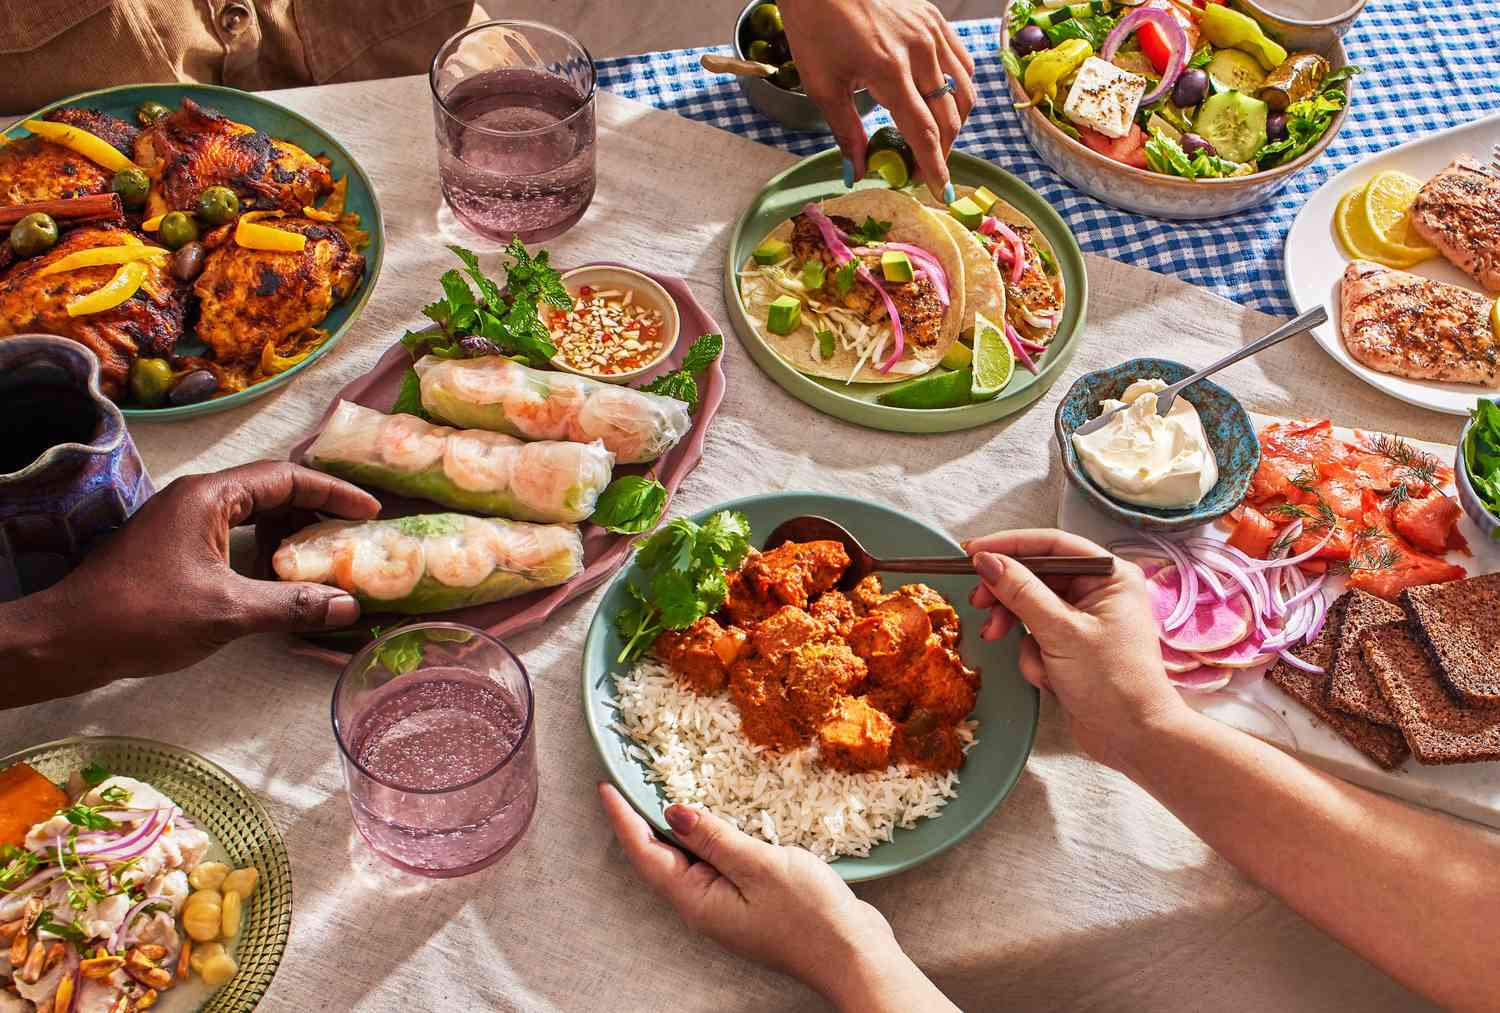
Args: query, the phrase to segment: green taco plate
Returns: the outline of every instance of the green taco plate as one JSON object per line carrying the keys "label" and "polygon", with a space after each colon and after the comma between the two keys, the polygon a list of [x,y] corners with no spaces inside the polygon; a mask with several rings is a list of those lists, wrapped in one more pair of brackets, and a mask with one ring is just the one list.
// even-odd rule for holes
{"label": "green taco plate", "polygon": [[[327,156],[334,179],[348,177],[345,209],[357,212],[370,241],[361,252],[366,260],[365,274],[347,300],[335,306],[318,326],[328,330],[329,338],[296,364],[241,391],[193,404],[158,408],[122,407],[124,415],[132,421],[174,421],[222,411],[248,403],[290,382],[325,354],[351,327],[373,290],[381,268],[384,249],[383,223],[378,199],[368,175],[334,136],[294,111],[252,93],[221,86],[197,84],[136,84],[119,86],[73,95],[36,111],[21,120],[39,118],[61,107],[86,107],[100,110],[139,125],[135,112],[143,102],[154,101],[175,109],[185,97],[275,137],[299,146],[314,157]],[[207,348],[190,330],[177,342],[176,351],[182,355],[201,355]],[[20,120],[0,133],[0,139],[28,136]]]}
{"label": "green taco plate", "polygon": [[[920,864],[958,843],[986,820],[1013,788],[1024,768],[1035,737],[1039,707],[1038,691],[1022,678],[1018,668],[1018,631],[999,641],[982,641],[979,636],[986,614],[968,604],[974,577],[935,576],[887,577],[890,587],[915,580],[928,584],[944,595],[957,611],[963,624],[960,652],[966,664],[981,671],[982,685],[972,718],[978,721],[976,740],[958,773],[957,792],[934,818],[922,818],[910,829],[895,829],[892,839],[874,847],[868,857],[843,857],[830,864],[846,881],[857,882],[890,876]],[[623,646],[613,618],[632,603],[629,586],[641,578],[633,560],[613,580],[600,602],[587,635],[582,659],[582,695],[586,723],[612,782],[660,835],[674,838],[663,814],[667,801],[643,764],[627,751],[635,744],[617,727],[615,675],[623,670],[616,660]],[[779,523],[798,515],[819,515],[839,521],[876,556],[963,555],[957,542],[934,526],[886,507],[850,497],[806,492],[781,492],[742,498],[694,515],[695,522],[723,509],[744,513],[752,529],[751,543],[758,547]]]}
{"label": "green taco plate", "polygon": [[[825,414],[869,428],[906,433],[942,433],[980,426],[1018,412],[1040,397],[1065,369],[1083,333],[1088,295],[1083,255],[1070,229],[1046,200],[1017,177],[980,158],[960,152],[951,153],[948,165],[955,185],[985,187],[1028,217],[1051,243],[1065,287],[1065,308],[1057,332],[1035,375],[1018,364],[1009,382],[994,399],[957,407],[924,409],[894,407],[877,403],[876,398],[901,384],[852,383],[806,376],[782,359],[755,331],[740,295],[737,272],[766,235],[810,202],[847,193],[841,181],[841,153],[835,148],[803,159],[767,182],[733,226],[725,265],[724,297],[735,332],[760,368],[791,395]],[[856,183],[856,189],[885,186],[879,179]]]}
{"label": "green taco plate", "polygon": [[[212,839],[206,858],[238,868],[252,866],[259,872],[258,885],[244,904],[240,933],[233,942],[224,943],[240,969],[228,983],[213,990],[196,979],[182,983],[163,997],[163,1007],[173,1010],[197,1009],[203,1013],[248,1013],[256,1008],[268,989],[287,945],[292,913],[292,878],[287,852],[274,823],[256,797],[230,773],[205,758],[179,747],[139,737],[75,737],[37,745],[0,759],[0,771],[22,761],[53,782],[65,786],[69,776],[94,763],[112,774],[146,781],[180,806],[189,820]],[[199,1004],[188,1006],[176,992],[189,992]]]}

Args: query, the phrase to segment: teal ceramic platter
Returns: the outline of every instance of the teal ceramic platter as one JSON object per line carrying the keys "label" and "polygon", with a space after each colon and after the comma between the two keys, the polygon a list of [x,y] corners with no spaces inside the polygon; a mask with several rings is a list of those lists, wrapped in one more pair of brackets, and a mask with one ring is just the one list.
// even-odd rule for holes
{"label": "teal ceramic platter", "polygon": [[[874,848],[868,858],[842,858],[831,865],[847,881],[856,882],[889,876],[924,862],[962,840],[991,814],[1016,784],[1031,750],[1038,719],[1038,692],[1022,678],[1017,665],[1018,633],[991,643],[978,637],[986,615],[968,604],[974,578],[961,576],[900,578],[925,582],[943,594],[958,611],[963,629],[960,651],[966,663],[981,670],[982,686],[973,716],[978,722],[977,739],[959,773],[958,791],[936,818],[923,819],[912,829],[896,829],[893,839]],[[627,585],[640,576],[633,561],[615,577],[601,601],[585,640],[582,669],[582,693],[586,722],[610,779],[661,835],[673,837],[663,815],[666,802],[644,767],[624,752],[629,740],[615,729],[613,673],[620,671],[615,660],[623,646],[614,628],[613,617],[630,602]],[[750,497],[726,503],[694,516],[696,521],[722,509],[743,512],[753,529],[752,544],[759,545],[778,523],[795,516],[809,514],[829,517],[844,525],[876,556],[962,555],[959,544],[934,526],[888,508],[848,497],[804,492],[783,492]]]}
{"label": "teal ceramic platter", "polygon": [[[908,433],[947,432],[981,426],[1020,411],[1041,396],[1064,371],[1083,335],[1088,297],[1086,272],[1082,253],[1070,229],[1048,202],[1019,178],[985,160],[959,152],[949,155],[949,170],[955,185],[986,187],[1027,216],[1051,242],[1064,282],[1066,306],[1057,332],[1035,375],[1018,363],[1009,384],[992,400],[953,408],[911,409],[879,405],[875,399],[895,384],[846,383],[803,375],[786,362],[759,336],[752,325],[739,292],[738,271],[767,234],[810,202],[847,193],[841,181],[841,152],[832,149],[804,159],[771,179],[750,203],[732,230],[724,270],[724,299],[737,335],[759,367],[794,397],[831,416],[871,428]],[[884,186],[877,181],[863,181],[856,188]]]}
{"label": "teal ceramic platter", "polygon": [[[321,358],[350,328],[372,293],[383,261],[384,239],[380,206],[369,177],[334,135],[292,110],[254,94],[220,86],[193,84],[139,84],[119,86],[75,95],[45,107],[22,119],[39,118],[60,107],[89,107],[135,122],[136,109],[145,101],[155,101],[175,109],[185,97],[300,147],[315,157],[327,156],[334,179],[348,177],[346,208],[360,214],[361,228],[369,233],[369,243],[362,252],[366,262],[365,274],[348,299],[334,308],[320,325],[330,333],[327,340],[299,363],[244,390],[195,404],[154,409],[123,408],[124,416],[133,421],[175,421],[234,408],[254,400],[286,384]],[[206,347],[190,332],[177,342],[178,354],[201,355]],[[12,138],[28,135],[18,121],[0,135]]]}

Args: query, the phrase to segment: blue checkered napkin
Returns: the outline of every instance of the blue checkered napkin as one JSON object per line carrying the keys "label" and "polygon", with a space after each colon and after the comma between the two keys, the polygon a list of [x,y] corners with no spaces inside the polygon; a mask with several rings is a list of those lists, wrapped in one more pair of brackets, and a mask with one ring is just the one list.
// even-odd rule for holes
{"label": "blue checkered napkin", "polygon": [[[1500,108],[1500,17],[1487,0],[1446,0],[1436,4],[1409,0],[1372,0],[1345,40],[1351,59],[1366,71],[1351,84],[1352,107],[1341,133],[1323,156],[1265,205],[1226,219],[1196,223],[1168,223],[1114,209],[1072,188],[1040,161],[1021,132],[997,53],[1000,35],[999,19],[963,22],[956,27],[976,60],[979,101],[956,147],[992,161],[1023,178],[1052,203],[1071,226],[1084,250],[1181,278],[1268,313],[1290,315],[1294,310],[1282,276],[1282,246],[1287,230],[1307,195],[1338,171],[1368,155],[1436,130],[1461,124]],[[709,74],[698,65],[700,47],[600,61],[600,85],[616,93],[700,120],[797,154],[809,154],[832,146],[828,133],[790,131],[752,109],[734,78]],[[879,108],[865,119],[870,131],[890,120]]]}

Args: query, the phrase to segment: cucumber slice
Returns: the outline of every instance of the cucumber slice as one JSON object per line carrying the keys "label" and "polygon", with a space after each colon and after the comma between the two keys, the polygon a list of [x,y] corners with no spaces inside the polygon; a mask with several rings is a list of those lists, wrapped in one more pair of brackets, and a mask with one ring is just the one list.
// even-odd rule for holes
{"label": "cucumber slice", "polygon": [[1227,91],[1209,97],[1203,104],[1195,120],[1194,131],[1210,142],[1221,157],[1240,163],[1251,162],[1260,148],[1267,143],[1266,124],[1269,110],[1265,102],[1238,91]]}
{"label": "cucumber slice", "polygon": [[1233,49],[1218,49],[1206,69],[1218,91],[1234,90],[1253,95],[1264,85],[1267,75],[1256,58],[1245,52]]}

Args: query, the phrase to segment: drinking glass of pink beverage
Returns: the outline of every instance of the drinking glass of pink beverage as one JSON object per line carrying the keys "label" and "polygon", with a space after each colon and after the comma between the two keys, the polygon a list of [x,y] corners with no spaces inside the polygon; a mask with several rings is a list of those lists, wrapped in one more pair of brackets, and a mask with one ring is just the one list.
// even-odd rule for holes
{"label": "drinking glass of pink beverage", "polygon": [[503,242],[518,234],[528,244],[560,235],[580,219],[595,193],[595,67],[589,52],[571,35],[539,23],[507,19],[472,26],[450,38],[435,55],[429,77],[433,96],[441,187],[446,202],[460,221],[485,237]]}
{"label": "drinking glass of pink beverage", "polygon": [[461,876],[484,868],[504,855],[526,831],[535,809],[538,789],[532,689],[522,664],[503,644],[481,631],[453,623],[432,622],[402,626],[369,644],[350,661],[335,686],[332,705],[333,728],[339,745],[356,828],[377,853],[403,870],[431,877]]}

